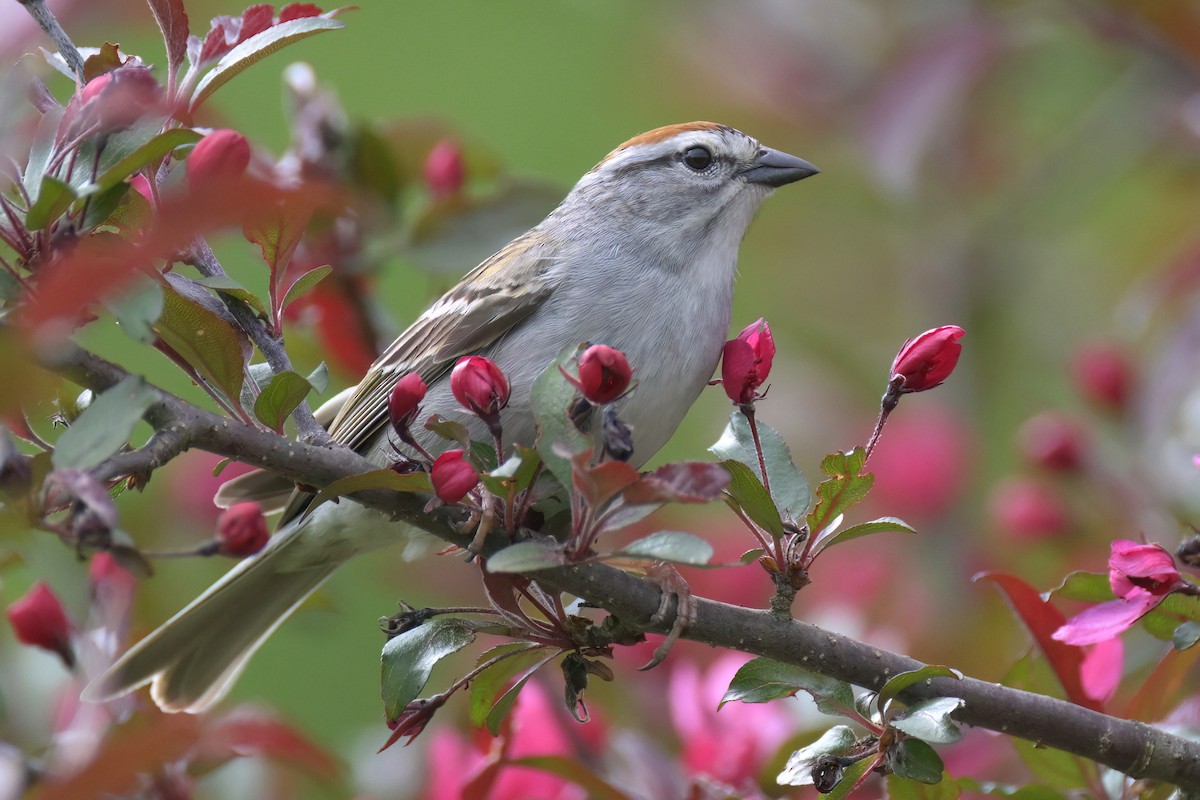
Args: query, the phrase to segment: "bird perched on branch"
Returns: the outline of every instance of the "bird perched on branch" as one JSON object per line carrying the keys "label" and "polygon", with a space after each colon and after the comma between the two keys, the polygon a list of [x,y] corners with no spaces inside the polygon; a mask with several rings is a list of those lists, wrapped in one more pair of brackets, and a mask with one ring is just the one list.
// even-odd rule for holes
{"label": "bird perched on branch", "polygon": [[[707,121],[661,127],[628,140],[584,175],[549,217],[475,268],[424,313],[384,351],[357,386],[332,399],[318,414],[332,419],[329,431],[335,440],[384,465],[395,457],[388,439],[388,397],[397,380],[415,371],[429,386],[423,407],[447,417],[455,412],[448,374],[458,358],[476,353],[492,359],[507,376],[513,392],[500,417],[507,441],[532,445],[536,432],[529,399],[534,380],[564,348],[587,341],[604,343],[624,352],[638,374],[638,390],[619,400],[620,417],[633,431],[632,465],[643,464],[664,445],[713,374],[727,336],[739,245],[756,210],[773,190],[819,171],[804,160],[768,147],[732,128]],[[381,515],[352,502],[328,503],[306,514],[304,496],[294,497],[267,549],[242,563],[167,622],[136,645],[85,690],[85,699],[104,700],[151,683],[151,698],[166,711],[201,712],[225,694],[261,643],[339,566],[358,552],[413,539]],[[466,419],[473,439],[489,439],[482,421]],[[269,481],[253,479],[257,491],[272,492]]]}

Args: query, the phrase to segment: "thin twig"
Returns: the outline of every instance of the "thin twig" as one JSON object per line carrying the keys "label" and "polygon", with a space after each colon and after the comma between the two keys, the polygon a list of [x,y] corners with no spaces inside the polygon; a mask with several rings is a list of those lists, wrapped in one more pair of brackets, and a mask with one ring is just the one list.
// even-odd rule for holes
{"label": "thin twig", "polygon": [[42,29],[54,42],[56,47],[73,73],[83,82],[84,62],[78,50],[53,13],[49,11],[43,0],[19,0]]}

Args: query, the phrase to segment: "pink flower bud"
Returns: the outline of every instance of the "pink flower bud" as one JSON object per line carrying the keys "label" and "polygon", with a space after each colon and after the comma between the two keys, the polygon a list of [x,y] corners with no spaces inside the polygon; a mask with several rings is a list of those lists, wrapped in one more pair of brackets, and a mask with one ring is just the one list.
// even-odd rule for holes
{"label": "pink flower bud", "polygon": [[1020,451],[1029,462],[1054,471],[1074,471],[1081,467],[1084,459],[1085,441],[1084,433],[1080,426],[1064,415],[1053,412],[1045,412],[1031,418],[1022,425],[1018,434]]}
{"label": "pink flower bud", "polygon": [[591,403],[601,405],[611,402],[621,396],[627,389],[631,380],[632,370],[624,354],[620,351],[605,345],[594,345],[587,348],[578,358],[578,377],[573,376],[563,370],[564,377]]}
{"label": "pink flower bud", "polygon": [[960,327],[949,325],[929,330],[905,342],[891,366],[891,379],[904,378],[898,392],[905,393],[923,391],[934,388],[946,380],[957,364],[962,348],[958,341],[966,332]]}
{"label": "pink flower bud", "polygon": [[1071,369],[1077,389],[1084,397],[1097,405],[1110,411],[1119,412],[1127,406],[1133,383],[1133,369],[1127,356],[1122,350],[1112,344],[1094,343],[1080,348],[1073,356]]}
{"label": "pink flower bud", "polygon": [[71,644],[71,626],[59,598],[44,582],[38,582],[22,597],[7,608],[6,613],[17,639],[24,644],[48,650],[60,656],[69,669],[74,663],[74,656]]}
{"label": "pink flower bud", "polygon": [[79,111],[86,126],[95,125],[100,131],[113,132],[127,129],[158,104],[162,93],[162,88],[148,68],[135,66],[121,66],[90,81],[80,90],[79,100],[83,103]]}
{"label": "pink flower bud", "polygon": [[108,592],[118,593],[131,596],[136,586],[136,577],[118,563],[117,559],[107,552],[102,551],[94,555],[89,566],[89,577],[93,594]]}
{"label": "pink flower bud", "polygon": [[990,502],[990,515],[994,524],[1003,535],[1016,539],[1031,540],[1051,538],[1065,533],[1069,527],[1069,519],[1063,503],[1057,495],[1041,483],[1028,478],[1014,477],[1003,481],[994,489]]}
{"label": "pink flower bud", "polygon": [[722,357],[722,385],[727,395],[735,404],[744,405],[751,403],[758,398],[757,390],[768,378],[776,350],[771,332],[765,320],[761,318],[744,329],[739,335],[725,344]]}
{"label": "pink flower bud", "polygon": [[415,373],[409,373],[397,381],[389,397],[389,416],[391,424],[398,434],[404,437],[409,427],[415,419],[419,411],[419,405],[423,400],[427,391],[427,386],[419,374]]}
{"label": "pink flower bud", "polygon": [[444,502],[450,504],[459,502],[477,485],[479,478],[472,464],[465,459],[464,451],[460,449],[453,449],[443,452],[432,464],[430,476],[436,495]]}
{"label": "pink flower bud", "polygon": [[186,170],[188,179],[194,186],[208,181],[233,179],[243,174],[249,165],[251,154],[249,142],[243,135],[236,131],[228,129],[221,129],[208,134],[196,144],[186,161]]}
{"label": "pink flower bud", "polygon": [[1181,579],[1171,554],[1157,544],[1142,544],[1128,540],[1117,540],[1112,543],[1109,562],[1111,588],[1117,597],[1124,598],[1138,589],[1144,590],[1155,596],[1164,596],[1177,587]]}
{"label": "pink flower bud", "polygon": [[252,555],[260,551],[267,543],[270,537],[266,520],[257,502],[240,502],[222,512],[217,521],[218,552],[223,555],[240,558]]}
{"label": "pink flower bud", "polygon": [[465,181],[465,169],[462,152],[458,145],[451,140],[445,139],[437,144],[428,155],[424,164],[423,174],[426,186],[434,197],[441,198],[453,195],[460,191]]}
{"label": "pink flower bud", "polygon": [[452,393],[458,402],[465,408],[478,416],[491,426],[498,423],[498,413],[509,403],[510,389],[507,379],[497,365],[489,359],[481,356],[468,356],[459,359],[451,374],[450,383]]}

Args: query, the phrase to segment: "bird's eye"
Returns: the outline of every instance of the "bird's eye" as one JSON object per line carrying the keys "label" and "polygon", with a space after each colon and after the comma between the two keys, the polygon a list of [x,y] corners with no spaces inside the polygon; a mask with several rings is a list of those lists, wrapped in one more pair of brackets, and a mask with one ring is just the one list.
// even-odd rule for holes
{"label": "bird's eye", "polygon": [[691,146],[682,153],[681,159],[688,168],[698,172],[705,170],[713,161],[712,153],[705,147],[701,146]]}

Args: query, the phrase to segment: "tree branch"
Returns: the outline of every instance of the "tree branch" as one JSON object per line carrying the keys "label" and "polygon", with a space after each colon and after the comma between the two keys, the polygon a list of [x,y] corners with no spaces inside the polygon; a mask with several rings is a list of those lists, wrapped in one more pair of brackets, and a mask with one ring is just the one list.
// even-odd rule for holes
{"label": "tree branch", "polygon": [[[943,696],[963,698],[965,705],[955,716],[964,723],[1023,738],[1099,762],[1133,777],[1164,781],[1188,790],[1200,790],[1200,745],[1142,723],[1108,716],[1061,700],[974,679],[938,678],[912,686],[900,695],[906,701]],[[891,676],[924,666],[910,657],[892,653],[797,620],[781,620],[767,612],[698,599],[696,619],[683,636],[699,642],[765,656],[877,691]],[[203,410],[161,390],[159,400],[145,416],[157,429],[179,436],[169,446],[184,442],[217,454],[260,465],[291,479],[317,486],[377,467],[345,447],[312,447]],[[629,574],[602,564],[567,566],[533,573],[541,584],[585,599],[625,621],[664,634],[670,626],[670,614],[662,624],[649,622],[660,605],[660,588]],[[425,515],[422,496],[373,490],[354,495],[355,500],[423,529],[463,548],[471,538],[457,533],[453,525],[462,518],[453,507],[443,507]],[[66,345],[42,363],[48,368],[99,393],[127,375],[123,369],[73,345]],[[115,477],[114,468],[124,468],[119,456],[100,468],[105,477]],[[484,556],[507,544],[500,533],[488,540]]]}
{"label": "tree branch", "polygon": [[83,78],[83,60],[78,50],[66,32],[53,14],[46,6],[44,0],[19,0],[42,29],[54,42],[56,47],[68,66],[82,82]]}

